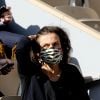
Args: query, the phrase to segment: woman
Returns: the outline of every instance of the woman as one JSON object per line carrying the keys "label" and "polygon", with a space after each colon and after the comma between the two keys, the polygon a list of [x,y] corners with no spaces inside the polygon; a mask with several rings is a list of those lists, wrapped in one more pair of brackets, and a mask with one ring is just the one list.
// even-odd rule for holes
{"label": "woman", "polygon": [[[22,75],[26,77],[23,91],[22,100],[89,100],[89,98],[85,88],[84,80],[77,68],[75,66],[68,64],[68,61],[70,56],[71,46],[69,38],[66,32],[62,31],[64,30],[59,27],[53,26],[45,26],[34,36],[32,35],[27,38],[27,37],[22,39],[17,46],[17,48],[16,55],[19,67],[19,71]],[[33,59],[31,59],[30,55],[30,51],[32,47],[34,55]]]}

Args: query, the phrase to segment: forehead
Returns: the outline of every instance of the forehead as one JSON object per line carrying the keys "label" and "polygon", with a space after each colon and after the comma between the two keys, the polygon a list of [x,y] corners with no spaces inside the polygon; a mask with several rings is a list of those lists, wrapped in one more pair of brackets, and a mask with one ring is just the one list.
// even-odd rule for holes
{"label": "forehead", "polygon": [[59,36],[55,33],[50,33],[46,34],[40,35],[38,39],[37,40],[40,45],[47,43],[49,43],[60,42]]}

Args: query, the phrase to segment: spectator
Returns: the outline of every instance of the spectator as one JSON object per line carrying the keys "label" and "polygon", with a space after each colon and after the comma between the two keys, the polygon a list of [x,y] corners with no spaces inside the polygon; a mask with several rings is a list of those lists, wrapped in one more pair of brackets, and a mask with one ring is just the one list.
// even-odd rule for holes
{"label": "spectator", "polygon": [[12,20],[12,15],[10,10],[11,8],[10,7],[2,6],[0,9],[0,20],[1,24],[5,24],[5,25],[10,23]]}
{"label": "spectator", "polygon": [[[31,35],[25,38],[25,37],[19,42],[17,46],[16,55],[19,67],[19,71],[24,78],[25,76],[24,85],[26,87],[21,87],[23,88],[22,100],[68,100],[90,100],[86,90],[85,87],[84,80],[82,76],[79,71],[74,65],[68,64],[68,61],[70,56],[71,46],[69,38],[66,32],[64,32],[64,30],[59,27],[53,26],[45,26],[36,34],[38,35]],[[33,51],[33,57],[31,60],[30,53],[31,47]]]}
{"label": "spectator", "polygon": [[23,35],[29,35],[33,33],[33,34],[37,32],[38,30],[39,32],[39,28],[40,29],[38,25],[32,25],[28,27],[32,29],[24,29],[23,27],[16,23],[11,12],[11,7],[7,7],[5,1],[6,0],[0,0],[0,24],[1,22],[0,27],[0,31],[5,31],[18,34]]}
{"label": "spectator", "polygon": [[12,17],[13,19],[12,15],[11,10],[10,12],[11,8],[6,6],[5,0],[0,0],[0,31],[4,30],[2,31],[9,31],[7,29],[7,25],[12,22]]}

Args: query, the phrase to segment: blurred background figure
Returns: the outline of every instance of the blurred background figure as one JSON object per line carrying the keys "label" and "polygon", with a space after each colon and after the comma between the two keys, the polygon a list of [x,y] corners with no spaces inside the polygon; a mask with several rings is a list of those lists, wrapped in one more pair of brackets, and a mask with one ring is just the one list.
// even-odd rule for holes
{"label": "blurred background figure", "polygon": [[[8,59],[6,55],[5,48],[4,44],[3,43],[1,39],[0,42],[0,75],[7,75],[13,68],[14,62],[13,64],[12,60]],[[0,91],[0,97],[5,95]]]}
{"label": "blurred background figure", "polygon": [[[10,10],[11,10],[11,8],[6,6],[5,0],[0,0],[0,30],[3,30],[4,25],[5,23],[5,25],[10,23],[12,20],[12,14]],[[1,28],[1,26],[2,26],[2,27]]]}

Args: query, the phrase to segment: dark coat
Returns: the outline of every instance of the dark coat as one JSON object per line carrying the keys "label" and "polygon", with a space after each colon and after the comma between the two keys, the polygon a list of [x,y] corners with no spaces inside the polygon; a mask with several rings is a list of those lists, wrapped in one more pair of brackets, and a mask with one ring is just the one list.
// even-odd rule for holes
{"label": "dark coat", "polygon": [[41,73],[41,72],[32,76],[31,81],[30,81],[27,89],[26,90],[24,95],[23,96],[22,100],[90,100],[87,93],[85,88],[84,81],[81,75],[75,66],[66,64],[66,69],[62,71],[62,72],[61,76],[59,80],[55,82],[49,80],[49,78]]}

